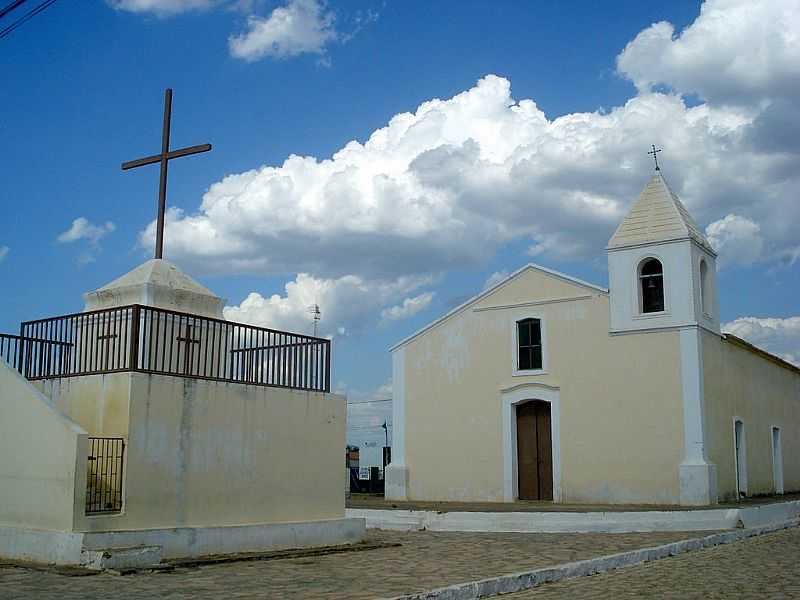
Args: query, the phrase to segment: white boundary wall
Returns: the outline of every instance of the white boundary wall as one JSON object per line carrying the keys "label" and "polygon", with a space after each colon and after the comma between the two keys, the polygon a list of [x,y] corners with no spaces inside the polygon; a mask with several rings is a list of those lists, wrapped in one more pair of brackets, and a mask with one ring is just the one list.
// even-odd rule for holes
{"label": "white boundary wall", "polygon": [[[85,503],[87,453],[88,449],[87,432],[63,413],[13,368],[0,358],[0,526],[15,526],[44,530],[72,530],[78,514],[77,505]],[[0,535],[0,557],[3,553],[4,545],[13,542]]]}
{"label": "white boundary wall", "polygon": [[[10,527],[0,527],[0,557],[6,559],[94,568],[99,553],[117,556],[115,567],[142,566],[140,553],[131,551],[146,550],[154,565],[162,558],[195,558],[210,555],[246,552],[261,552],[356,543],[364,539],[365,521],[357,517],[309,522],[269,524],[223,527],[161,529],[89,533],[47,531]],[[129,565],[120,557],[132,561]]]}

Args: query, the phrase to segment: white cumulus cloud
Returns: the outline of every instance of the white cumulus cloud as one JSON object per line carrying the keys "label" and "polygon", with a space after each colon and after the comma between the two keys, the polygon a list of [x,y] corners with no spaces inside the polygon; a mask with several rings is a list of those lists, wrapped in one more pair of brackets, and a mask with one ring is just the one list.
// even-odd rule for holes
{"label": "white cumulus cloud", "polygon": [[100,240],[116,229],[115,225],[109,221],[98,225],[92,224],[89,220],[84,217],[77,217],[72,223],[69,229],[63,232],[56,238],[59,243],[71,243],[83,240],[87,242],[86,249],[78,256],[77,261],[79,265],[85,265],[96,261],[96,256],[100,251]]}
{"label": "white cumulus cloud", "polygon": [[285,284],[285,295],[275,294],[267,298],[258,293],[251,293],[237,306],[229,306],[224,309],[225,318],[234,321],[309,334],[314,328],[309,308],[318,303],[322,314],[318,332],[322,336],[342,335],[368,327],[379,310],[423,285],[430,282],[430,278],[406,277],[381,281],[369,280],[353,275],[332,279],[320,279],[301,272],[296,279]]}
{"label": "white cumulus cloud", "polygon": [[208,9],[220,4],[223,0],[107,0],[107,3],[114,9],[135,13],[149,13],[164,17],[190,11]]}
{"label": "white cumulus cloud", "polygon": [[680,92],[696,94],[713,103],[751,103],[755,100],[772,99],[786,96],[796,98],[800,84],[800,35],[800,0],[709,0],[702,4],[699,17],[683,31],[677,32],[671,23],[659,22],[642,31],[626,47],[617,59],[618,70],[634,82],[641,91],[648,91],[657,84],[664,84]]}
{"label": "white cumulus cloud", "polygon": [[7,246],[0,246],[0,262],[2,262],[7,256],[9,252],[9,247]]}
{"label": "white cumulus cloud", "polygon": [[722,330],[733,334],[749,342],[783,358],[788,361],[800,366],[800,316],[785,318],[770,318],[742,317],[721,326]]}
{"label": "white cumulus cloud", "polygon": [[416,296],[404,299],[402,303],[382,310],[381,317],[384,321],[394,321],[408,318],[414,315],[428,307],[434,297],[434,292],[425,292]]}
{"label": "white cumulus cloud", "polygon": [[92,224],[89,220],[84,217],[79,217],[72,221],[72,226],[57,237],[57,241],[64,243],[74,242],[80,240],[86,240],[92,243],[96,244],[104,237],[115,230],[115,225],[109,221],[103,224],[97,225]]}
{"label": "white cumulus cloud", "polygon": [[[783,167],[787,157],[763,154],[745,144],[745,133],[753,120],[737,112],[703,105],[688,107],[678,95],[643,94],[608,112],[570,114],[550,121],[531,99],[515,101],[507,79],[487,75],[472,88],[452,98],[422,103],[413,113],[398,114],[363,143],[352,141],[328,159],[292,155],[280,166],[266,166],[226,177],[209,188],[198,211],[175,218],[170,233],[172,254],[205,270],[275,273],[311,272],[326,276],[356,273],[361,275],[418,273],[479,264],[503,244],[518,238],[532,239],[531,254],[574,258],[600,255],[611,233],[652,172],[645,151],[650,140],[663,140],[667,178],[699,221],[711,221],[733,212],[760,223],[763,230],[779,248],[797,237],[788,215],[800,216],[800,207],[793,199],[800,173]],[[142,243],[151,246],[152,225]]]}
{"label": "white cumulus cloud", "polygon": [[706,228],[706,235],[713,248],[718,252],[721,264],[738,264],[749,265],[757,261],[762,257],[764,242],[759,225],[750,219],[733,214],[729,214],[723,218],[709,224]]}
{"label": "white cumulus cloud", "polygon": [[[777,258],[790,262],[797,256],[800,176],[795,164],[800,160],[800,112],[799,61],[793,61],[800,38],[786,33],[800,30],[800,2],[737,2],[708,0],[695,22],[678,34],[664,23],[646,29],[619,54],[618,71],[639,85],[639,91],[620,107],[548,117],[531,98],[514,98],[509,80],[490,74],[452,98],[427,100],[409,112],[397,114],[363,141],[352,140],[329,157],[291,155],[280,164],[266,165],[228,176],[210,186],[198,207],[168,213],[168,253],[195,272],[252,273],[274,275],[312,274],[315,281],[336,281],[351,275],[368,287],[403,277],[422,277],[483,264],[503,245],[522,240],[537,258],[602,258],[605,243],[653,171],[646,149],[654,142],[663,147],[662,171],[699,223],[706,225],[721,250],[720,261],[744,262]],[[153,223],[140,235],[140,245],[151,248],[156,230]],[[741,49],[756,49],[758,74],[738,62],[756,60]],[[407,297],[399,294],[395,300],[373,305],[378,312]],[[705,102],[687,101],[684,94],[705,98]],[[673,91],[653,92],[653,86],[666,85]],[[652,46],[670,54],[662,60]]]}
{"label": "white cumulus cloud", "polygon": [[291,57],[306,53],[323,54],[327,45],[340,37],[335,27],[335,16],[321,0],[290,0],[286,5],[275,8],[266,19],[255,15],[248,16],[246,32],[229,37],[229,49],[233,57],[249,61],[254,61],[265,57],[280,58]]}

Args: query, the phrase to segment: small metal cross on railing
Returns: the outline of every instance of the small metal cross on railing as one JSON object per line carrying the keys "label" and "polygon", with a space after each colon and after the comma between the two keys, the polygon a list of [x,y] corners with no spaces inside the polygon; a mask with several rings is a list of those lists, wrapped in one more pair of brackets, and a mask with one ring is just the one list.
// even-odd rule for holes
{"label": "small metal cross on railing", "polygon": [[661,149],[656,149],[656,145],[652,145],[652,150],[648,152],[648,155],[652,155],[655,163],[655,170],[660,172],[660,168],[658,164],[657,157],[657,153],[661,152],[663,150]]}
{"label": "small metal cross on railing", "polygon": [[97,336],[98,343],[104,350],[103,356],[98,353],[98,355],[103,363],[103,368],[108,368],[109,364],[109,360],[112,360],[113,346],[112,340],[118,339],[118,335],[109,331],[110,326],[106,328],[106,332]]}
{"label": "small metal cross on railing", "polygon": [[163,259],[163,241],[165,222],[166,196],[168,161],[177,158],[210,151],[212,147],[211,144],[202,144],[171,151],[169,150],[172,96],[172,89],[167,88],[165,92],[165,98],[162,137],[162,150],[159,154],[122,163],[122,169],[126,170],[150,164],[160,163],[159,207],[158,211],[157,232],[155,254],[156,259]]}
{"label": "small metal cross on railing", "polygon": [[190,374],[190,367],[193,362],[193,345],[200,344],[200,339],[194,339],[192,336],[192,325],[187,324],[185,336],[179,336],[175,339],[185,345],[184,360],[184,374]]}

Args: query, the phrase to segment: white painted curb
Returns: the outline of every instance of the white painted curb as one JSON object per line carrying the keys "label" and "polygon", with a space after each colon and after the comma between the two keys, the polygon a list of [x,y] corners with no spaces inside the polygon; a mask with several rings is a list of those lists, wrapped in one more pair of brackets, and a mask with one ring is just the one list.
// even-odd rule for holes
{"label": "white painted curb", "polygon": [[766,504],[739,509],[739,518],[744,528],[750,528],[761,527],[776,523],[800,519],[800,501],[791,501],[779,503]]}
{"label": "white painted curb", "polygon": [[83,550],[81,554],[81,566],[88,569],[97,570],[128,568],[141,569],[160,565],[162,557],[161,546],[141,546],[143,547],[119,548],[112,550]]}
{"label": "white painted curb", "polygon": [[463,583],[428,591],[393,597],[389,600],[471,600],[520,591],[546,583],[559,581],[608,571],[680,554],[690,551],[728,543],[800,525],[800,519],[758,528],[744,529],[714,534],[699,538],[684,540],[659,546],[599,557],[550,567]]}
{"label": "white painted curb", "polygon": [[690,531],[716,531],[729,529],[758,527],[800,518],[800,500],[742,508],[660,511],[572,512],[448,512],[370,509],[347,509],[346,516],[366,519],[366,528],[400,531],[414,531],[421,530],[438,531],[532,533],[616,533]]}
{"label": "white painted curb", "polygon": [[739,509],[720,509],[685,511],[596,512],[583,513],[567,512],[448,512],[360,509],[347,509],[347,517],[360,517],[365,519],[367,528],[401,531],[429,530],[434,531],[533,533],[617,533],[673,531],[710,531],[736,528],[740,519]]}

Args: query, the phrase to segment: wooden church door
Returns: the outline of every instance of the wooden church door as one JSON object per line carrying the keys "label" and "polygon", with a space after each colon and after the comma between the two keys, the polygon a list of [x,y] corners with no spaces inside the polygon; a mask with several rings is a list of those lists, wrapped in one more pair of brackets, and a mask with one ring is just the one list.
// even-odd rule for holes
{"label": "wooden church door", "polygon": [[551,421],[550,403],[542,401],[530,401],[516,406],[517,436],[518,498],[524,500],[553,500]]}

